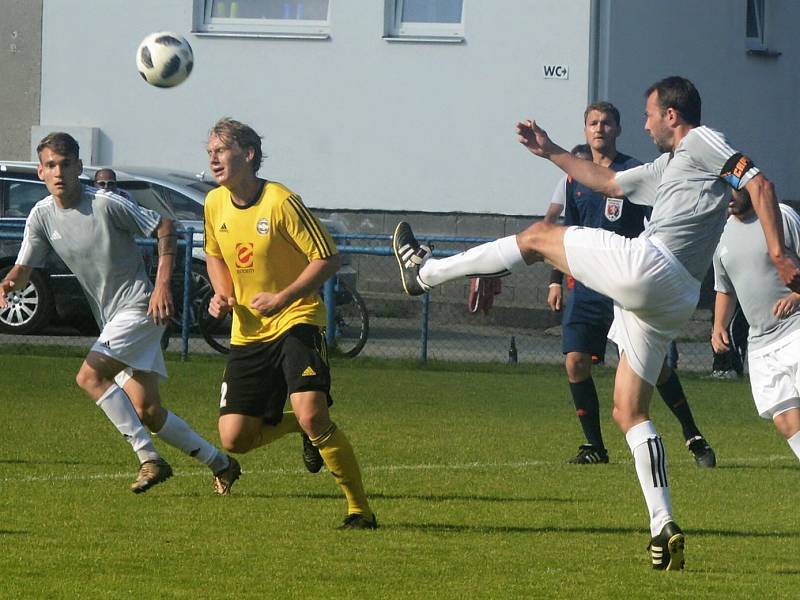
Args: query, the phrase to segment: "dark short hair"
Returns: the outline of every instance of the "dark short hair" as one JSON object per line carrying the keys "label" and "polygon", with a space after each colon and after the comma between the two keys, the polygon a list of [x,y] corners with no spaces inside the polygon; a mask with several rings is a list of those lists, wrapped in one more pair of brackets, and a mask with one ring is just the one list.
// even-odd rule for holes
{"label": "dark short hair", "polygon": [[116,180],[116,174],[114,170],[110,168],[99,168],[95,173],[94,177],[94,181],[98,181],[98,179],[101,173],[105,173],[109,174],[109,176],[113,177],[114,180]]}
{"label": "dark short hair", "polygon": [[701,125],[701,99],[698,91],[692,82],[685,78],[678,76],[669,76],[651,85],[645,92],[645,98],[649,97],[653,92],[657,92],[657,100],[663,114],[668,108],[672,108],[689,124],[693,126]]}
{"label": "dark short hair", "polygon": [[231,118],[226,117],[218,120],[211,129],[210,134],[216,135],[227,142],[234,141],[244,150],[250,149],[254,149],[254,156],[252,164],[253,172],[257,172],[260,168],[263,158],[261,143],[262,138],[254,129],[247,125]]}
{"label": "dark short hair", "polygon": [[570,151],[571,155],[585,154],[590,155],[592,154],[591,147],[587,144],[578,144],[573,147]]}
{"label": "dark short hair", "polygon": [[601,101],[597,102],[594,102],[588,105],[584,113],[584,123],[585,123],[589,113],[592,111],[597,111],[602,113],[609,114],[615,119],[617,125],[621,126],[621,119],[619,110],[611,103],[606,101]]}
{"label": "dark short hair", "polygon": [[37,146],[37,155],[40,156],[42,151],[46,148],[50,149],[54,152],[63,156],[79,159],[79,144],[72,136],[64,132],[52,132],[43,138]]}

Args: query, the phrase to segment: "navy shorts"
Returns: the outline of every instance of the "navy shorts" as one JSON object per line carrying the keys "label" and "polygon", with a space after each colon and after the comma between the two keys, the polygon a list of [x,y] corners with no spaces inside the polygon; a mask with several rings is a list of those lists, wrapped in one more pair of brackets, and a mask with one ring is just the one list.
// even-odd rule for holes
{"label": "navy shorts", "polygon": [[599,363],[604,360],[609,329],[613,320],[613,304],[611,300],[584,287],[576,282],[576,286],[572,293],[568,295],[562,319],[562,350],[564,354],[571,352],[587,353],[598,357]]}
{"label": "navy shorts", "polygon": [[304,391],[319,391],[327,396],[329,406],[333,403],[330,394],[330,373],[327,361],[327,349],[321,329],[315,325],[301,324],[291,328],[280,337],[270,342],[260,342],[244,345],[232,345],[223,379],[220,403],[220,414],[239,414],[263,418],[267,424],[277,424],[281,420],[287,397],[293,393]]}
{"label": "navy shorts", "polygon": [[[603,301],[604,297],[588,290],[594,295],[600,298],[594,298],[584,293],[573,293],[568,296],[562,320],[562,351],[565,355],[570,352],[577,352],[591,354],[593,363],[604,363],[605,354],[608,341],[607,337],[613,320],[613,303]],[[672,341],[667,350],[666,359],[667,365],[674,370],[678,367],[679,354],[676,343]]]}

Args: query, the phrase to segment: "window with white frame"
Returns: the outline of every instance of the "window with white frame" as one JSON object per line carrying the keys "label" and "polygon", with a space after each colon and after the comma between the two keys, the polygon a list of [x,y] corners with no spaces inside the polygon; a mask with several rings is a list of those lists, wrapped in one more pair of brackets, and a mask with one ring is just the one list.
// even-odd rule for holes
{"label": "window with white frame", "polygon": [[766,0],[747,0],[746,13],[746,46],[748,50],[762,51],[766,50],[766,44],[764,32],[765,18],[765,8]]}
{"label": "window with white frame", "polygon": [[418,38],[436,40],[462,40],[464,35],[463,18],[463,0],[388,0],[387,5],[387,10],[391,10],[388,39]]}
{"label": "window with white frame", "polygon": [[195,32],[200,34],[237,35],[249,36],[326,38],[330,35],[329,12],[330,0],[195,0]]}

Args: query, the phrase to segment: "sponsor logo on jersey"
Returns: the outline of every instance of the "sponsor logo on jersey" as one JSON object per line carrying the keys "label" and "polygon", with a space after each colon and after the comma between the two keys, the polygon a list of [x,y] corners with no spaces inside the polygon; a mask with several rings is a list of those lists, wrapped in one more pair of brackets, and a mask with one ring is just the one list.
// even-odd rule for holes
{"label": "sponsor logo on jersey", "polygon": [[316,373],[311,366],[309,366],[302,372],[302,377],[307,377],[314,376],[317,374]]}
{"label": "sponsor logo on jersey", "polygon": [[227,225],[223,222],[219,229],[219,232],[223,233],[227,233],[228,231]]}
{"label": "sponsor logo on jersey", "polygon": [[256,230],[258,234],[263,236],[268,234],[270,229],[269,222],[266,218],[262,218],[258,220],[256,226]]}
{"label": "sponsor logo on jersey", "polygon": [[623,200],[621,199],[608,197],[606,200],[604,214],[607,220],[614,222],[620,219],[622,215],[623,205]]}
{"label": "sponsor logo on jersey", "polygon": [[240,243],[242,242],[236,244],[236,265],[238,269],[248,269],[253,267],[254,255],[254,244],[251,242]]}
{"label": "sponsor logo on jersey", "polygon": [[110,341],[107,340],[105,341],[100,340],[100,345],[110,350],[111,348]]}
{"label": "sponsor logo on jersey", "polygon": [[55,230],[51,233],[50,238],[52,240],[60,240],[63,238],[57,230]]}

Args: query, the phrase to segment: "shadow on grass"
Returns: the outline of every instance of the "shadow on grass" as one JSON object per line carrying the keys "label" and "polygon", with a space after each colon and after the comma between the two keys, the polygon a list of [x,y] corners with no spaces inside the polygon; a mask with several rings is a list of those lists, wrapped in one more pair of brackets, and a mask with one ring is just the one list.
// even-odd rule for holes
{"label": "shadow on grass", "polygon": [[[505,526],[499,525],[491,526],[436,523],[392,523],[389,527],[437,532],[468,533],[548,533],[567,534],[571,533],[580,534],[648,534],[643,528],[633,527],[575,527],[553,526]],[[785,539],[800,538],[800,531],[786,532],[769,532],[705,529],[692,529],[687,531],[688,536],[697,536],[710,535],[722,537],[747,538],[780,538]]]}
{"label": "shadow on grass", "polygon": [[[431,502],[464,501],[510,503],[564,503],[575,504],[585,501],[579,499],[548,497],[526,497],[522,498],[516,497],[467,495],[432,495],[398,494],[371,493],[367,495],[370,500],[398,500],[402,501],[417,500]],[[341,493],[331,493],[317,493],[247,494],[248,498],[264,498],[268,499],[283,498],[328,499],[341,499]]]}
{"label": "shadow on grass", "polygon": [[731,469],[766,470],[789,470],[798,471],[798,467],[795,461],[789,464],[765,464],[759,465],[747,464],[727,463],[721,465],[719,464],[715,467],[722,470]]}

